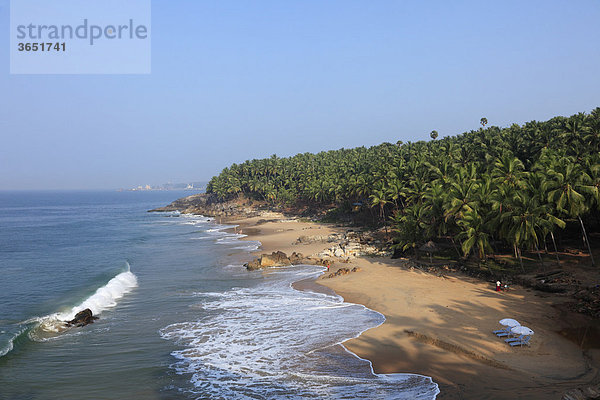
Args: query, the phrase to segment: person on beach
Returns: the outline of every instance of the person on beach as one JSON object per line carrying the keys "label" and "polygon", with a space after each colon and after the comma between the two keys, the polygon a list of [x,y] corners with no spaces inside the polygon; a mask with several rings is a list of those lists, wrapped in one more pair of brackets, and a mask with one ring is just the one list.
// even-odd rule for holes
{"label": "person on beach", "polygon": [[327,271],[331,270],[330,269],[330,265],[329,261],[326,265]]}
{"label": "person on beach", "polygon": [[498,292],[502,290],[502,286],[500,281],[497,281],[496,284],[496,291]]}

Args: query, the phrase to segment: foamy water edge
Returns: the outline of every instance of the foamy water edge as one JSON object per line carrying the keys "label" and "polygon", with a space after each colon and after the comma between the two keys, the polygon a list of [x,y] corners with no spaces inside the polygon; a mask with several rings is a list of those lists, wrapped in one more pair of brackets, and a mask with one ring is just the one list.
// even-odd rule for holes
{"label": "foamy water edge", "polygon": [[[440,393],[438,385],[434,382],[432,378],[424,375],[406,373],[378,374],[374,372],[373,363],[369,360],[361,357],[347,348],[344,343],[352,339],[358,338],[366,331],[377,327],[385,323],[386,319],[384,315],[376,311],[372,310],[361,304],[351,303],[347,302],[337,294],[336,295],[341,301],[340,308],[351,307],[360,307],[368,312],[376,314],[380,317],[380,322],[373,326],[369,326],[355,335],[343,339],[332,345],[331,344],[325,347],[326,348],[338,345],[346,352],[358,360],[368,363],[372,377],[388,380],[402,379],[411,377],[420,378],[435,386],[435,393],[432,393],[434,399]],[[234,245],[237,242],[242,242],[246,235],[234,233],[228,233],[222,231],[235,227],[235,225],[227,225],[215,224],[216,226],[205,231],[215,238],[217,243]],[[182,325],[188,323],[180,323],[171,325],[162,329],[160,333],[163,338],[178,341],[173,332],[167,333],[166,330],[176,325]],[[260,241],[249,241],[253,246],[243,246],[233,247],[236,249],[245,250],[249,252],[257,250],[261,245]],[[294,283],[308,278],[304,276],[296,280],[289,282],[289,287],[293,290],[299,293],[309,293],[313,295],[319,295],[311,291],[304,291],[298,290],[293,287]],[[308,268],[317,268],[313,275],[315,280],[324,273],[325,268],[312,266],[304,266]],[[182,363],[185,358],[185,350],[173,352],[172,355]],[[193,361],[190,366],[182,369],[176,368],[179,373],[191,373],[195,375],[192,367]],[[200,225],[212,221],[201,215],[198,221]],[[180,332],[183,336],[179,339],[189,339],[191,335]],[[282,271],[290,268],[288,267],[281,267]],[[310,351],[315,352],[321,350],[317,348]],[[194,376],[192,383],[197,380]],[[196,216],[190,216],[188,218],[198,217]],[[226,297],[225,293],[220,296]],[[204,293],[205,296],[210,293]],[[195,324],[191,322],[189,324]]]}

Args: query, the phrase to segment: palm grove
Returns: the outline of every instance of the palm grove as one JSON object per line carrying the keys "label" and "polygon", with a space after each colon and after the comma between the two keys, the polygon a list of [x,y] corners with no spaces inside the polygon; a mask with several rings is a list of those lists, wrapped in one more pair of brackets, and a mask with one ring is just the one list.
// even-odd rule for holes
{"label": "palm grove", "polygon": [[430,142],[386,143],[368,148],[362,147],[322,152],[317,154],[305,153],[286,158],[271,157],[232,165],[210,181],[207,190],[222,199],[230,199],[240,195],[269,202],[275,205],[307,203],[348,209],[354,204],[365,204],[382,225],[391,224],[396,234],[397,247],[407,252],[429,241],[451,243],[462,256],[474,256],[480,262],[499,251],[510,252],[522,265],[522,253],[551,248],[556,251],[555,235],[567,226],[576,227],[582,248],[591,255],[589,239],[590,231],[597,231],[600,205],[600,107],[588,114],[581,113],[568,117],[556,117],[544,122],[531,121],[521,126],[516,124],[506,128],[486,127],[487,120],[482,117],[480,129],[437,140],[438,132],[432,131]]}

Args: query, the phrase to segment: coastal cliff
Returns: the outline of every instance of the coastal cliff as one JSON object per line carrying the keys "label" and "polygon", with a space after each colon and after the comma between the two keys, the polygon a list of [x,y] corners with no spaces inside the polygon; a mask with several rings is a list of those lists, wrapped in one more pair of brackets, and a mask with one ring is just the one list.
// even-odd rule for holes
{"label": "coastal cliff", "polygon": [[243,199],[239,199],[227,201],[220,200],[215,194],[209,193],[201,193],[178,199],[166,206],[150,210],[148,212],[168,212],[177,211],[190,214],[198,214],[210,217],[248,217],[258,216],[260,212],[260,208],[249,200]]}

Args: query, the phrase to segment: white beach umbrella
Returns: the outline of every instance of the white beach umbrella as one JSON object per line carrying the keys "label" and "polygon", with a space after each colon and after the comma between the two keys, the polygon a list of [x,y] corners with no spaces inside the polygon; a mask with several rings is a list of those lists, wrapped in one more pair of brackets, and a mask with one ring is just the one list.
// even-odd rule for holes
{"label": "white beach umbrella", "polygon": [[499,323],[504,326],[512,327],[516,327],[521,325],[519,322],[513,319],[507,318],[500,320]]}
{"label": "white beach umbrella", "polygon": [[523,326],[516,326],[510,329],[513,334],[524,335],[529,336],[534,334],[534,331],[527,327]]}

